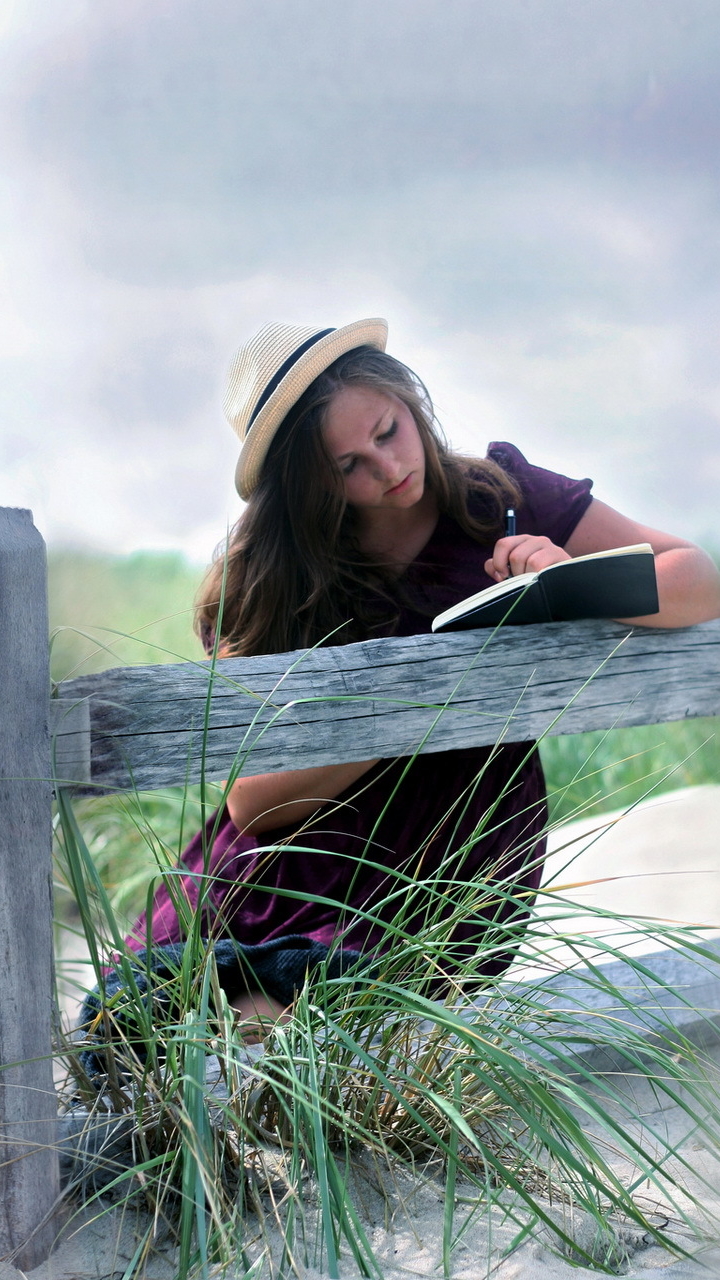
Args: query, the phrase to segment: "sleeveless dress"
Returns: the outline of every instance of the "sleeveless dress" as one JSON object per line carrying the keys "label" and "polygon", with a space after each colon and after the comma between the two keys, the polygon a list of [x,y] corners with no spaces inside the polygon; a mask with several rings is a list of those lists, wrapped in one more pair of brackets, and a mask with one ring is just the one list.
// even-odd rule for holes
{"label": "sleeveless dress", "polygon": [[[402,929],[413,938],[422,932],[427,904],[421,887],[438,876],[479,886],[474,909],[453,926],[446,953],[449,967],[475,951],[492,921],[520,920],[531,905],[540,880],[544,850],[545,790],[539,758],[531,743],[507,744],[497,748],[482,747],[420,755],[412,762],[383,760],[302,826],[282,826],[257,838],[239,835],[226,810],[213,815],[183,853],[174,885],[194,907],[200,884],[205,883],[203,937],[235,940],[244,948],[290,945],[339,944],[349,951],[375,955],[388,945],[385,928],[402,914]],[[403,577],[406,604],[392,633],[403,636],[430,633],[432,617],[466,596],[492,584],[482,566],[493,550],[470,539],[451,518],[442,515],[428,543]],[[515,478],[524,496],[517,512],[517,532],[543,534],[563,546],[590,504],[591,481],[571,479],[530,465],[512,444],[492,444],[487,454]],[[176,909],[165,885],[155,895],[150,933],[153,948],[183,941]],[[135,950],[145,947],[149,934],[144,913],[137,921],[127,942]],[[492,894],[492,883],[501,880],[520,891],[522,905]],[[501,973],[513,956],[497,948],[482,972]],[[407,879],[401,892],[391,874],[399,869]]]}

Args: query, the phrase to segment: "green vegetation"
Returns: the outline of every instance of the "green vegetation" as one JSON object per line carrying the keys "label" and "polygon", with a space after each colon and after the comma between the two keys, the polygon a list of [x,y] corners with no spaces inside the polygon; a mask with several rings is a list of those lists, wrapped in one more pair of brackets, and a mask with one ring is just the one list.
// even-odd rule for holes
{"label": "green vegetation", "polygon": [[[545,739],[540,748],[548,783],[550,817],[552,824],[629,807],[649,794],[720,781],[720,724],[716,718]],[[75,804],[85,837],[114,909],[128,924],[144,906],[148,884],[160,868],[173,865],[192,833],[201,825],[200,785],[141,794],[131,793],[83,799]],[[219,800],[219,790],[208,785],[207,794]],[[70,909],[60,898],[57,907],[63,913]]]}
{"label": "green vegetation", "polygon": [[[88,1027],[86,1041],[69,1040],[59,1051],[69,1075],[66,1095],[92,1153],[109,1111],[128,1122],[128,1137],[82,1165],[82,1197],[102,1211],[109,1199],[146,1210],[147,1232],[126,1277],[141,1277],[158,1222],[176,1234],[178,1280],[238,1275],[291,1280],[299,1263],[338,1278],[346,1265],[383,1280],[361,1207],[370,1190],[387,1198],[388,1213],[402,1213],[403,1186],[421,1179],[445,1197],[443,1274],[452,1276],[454,1251],[470,1219],[497,1214],[509,1235],[507,1251],[543,1227],[575,1260],[612,1273],[624,1258],[607,1220],[627,1225],[681,1255],[703,1239],[703,1202],[684,1185],[694,1163],[661,1127],[637,1128],[633,1096],[618,1077],[568,1072],[575,1045],[588,1041],[611,1052],[685,1115],[695,1138],[714,1151],[720,1147],[719,1115],[707,1109],[709,1081],[698,1052],[654,1009],[659,1038],[649,1042],[630,1014],[639,1012],[632,992],[653,977],[643,959],[627,961],[637,974],[613,987],[596,960],[617,958],[617,923],[613,914],[595,910],[592,935],[579,935],[570,904],[546,895],[543,925],[510,922],[487,929],[480,948],[446,976],[450,937],[457,922],[504,900],[523,910],[510,882],[483,887],[455,878],[453,858],[419,884],[396,870],[384,901],[397,900],[398,912],[385,928],[389,950],[371,967],[332,979],[322,966],[298,996],[289,1019],[269,1030],[260,1052],[251,1052],[241,1038],[200,927],[207,882],[196,911],[186,919],[186,949],[148,1000],[123,941],[125,922],[115,911],[68,795],[59,792],[58,875],[75,902],[97,983],[112,956],[125,985]],[[571,942],[577,959],[594,952],[593,967],[577,970],[572,1002],[553,1000],[547,987],[554,965],[544,946],[548,926]],[[703,947],[702,931],[627,923],[629,937],[690,952],[712,971],[718,959]],[[544,955],[545,978],[533,987],[498,983],[483,974],[488,960],[511,949],[525,962]],[[155,870],[171,887],[174,850],[152,831],[143,802],[131,794],[125,802]],[[583,986],[591,1010],[599,993],[614,1000],[613,1017],[583,1018]],[[421,893],[426,917],[421,935],[408,923],[408,902]],[[570,1224],[579,1217],[591,1224],[592,1251],[578,1243]],[[78,1054],[87,1047],[100,1057],[100,1075],[89,1076]],[[183,796],[176,795],[176,826]]]}
{"label": "green vegetation", "polygon": [[52,642],[52,679],[59,680],[116,666],[178,661],[199,657],[202,651],[193,631],[193,603],[203,572],[178,553],[138,552],[123,558],[86,551],[52,550],[48,554],[49,613]]}
{"label": "green vegetation", "polygon": [[[100,1213],[109,1197],[148,1210],[146,1237],[124,1275],[140,1278],[159,1222],[176,1232],[178,1280],[230,1275],[291,1277],[302,1264],[338,1277],[345,1264],[383,1280],[361,1212],[368,1185],[401,1188],[405,1177],[426,1179],[444,1195],[443,1272],[448,1277],[469,1216],[497,1212],[511,1229],[508,1250],[544,1226],[577,1261],[613,1272],[620,1262],[607,1219],[628,1223],[679,1253],[693,1248],[704,1209],[683,1187],[688,1157],[661,1131],[636,1136],[633,1099],[610,1078],[565,1072],[578,1041],[607,1047],[687,1115],[698,1139],[715,1151],[720,1145],[720,1120],[707,1110],[708,1082],[698,1052],[668,1025],[652,1043],[625,1012],[635,1008],[631,989],[651,976],[637,959],[637,982],[611,988],[598,964],[577,973],[578,987],[571,1007],[550,1003],[546,984],[498,988],[482,971],[491,956],[514,948],[526,962],[542,956],[548,980],[554,963],[544,947],[549,922],[580,959],[587,952],[617,955],[617,920],[597,909],[591,937],[578,935],[571,906],[546,894],[542,926],[509,924],[488,931],[482,949],[438,989],[454,924],[478,909],[478,886],[455,879],[449,863],[420,887],[396,871],[397,916],[387,928],[388,951],[379,967],[332,980],[322,967],[299,995],[289,1020],[271,1031],[257,1054],[242,1042],[199,926],[203,905],[187,923],[186,956],[151,999],[143,996],[123,940],[129,919],[146,903],[151,878],[171,880],[177,854],[206,815],[200,788],[71,802],[61,791],[56,832],[58,913],[84,939],[90,958],[90,982],[102,980],[109,957],[118,957],[126,987],[89,1030],[88,1044],[104,1058],[104,1073],[89,1079],[77,1055],[83,1044],[71,1038],[58,1049],[68,1072],[67,1098],[91,1135],[107,1107],[130,1121],[130,1144],[112,1148],[81,1185]],[[177,557],[140,556],[121,561],[65,555],[50,559],[53,622],[80,617],[94,636],[133,629],[143,641],[112,635],[108,647],[87,657],[88,639],[63,631],[63,671],[197,654],[186,609],[198,577]],[[543,744],[556,818],[590,804],[619,807],[658,782],[672,786],[717,777],[718,750],[712,722],[557,739]],[[626,922],[629,933],[648,945],[683,948],[711,970],[718,963],[698,931]],[[577,1212],[596,1225],[599,1248],[584,1254],[567,1227]],[[616,1016],[583,1021],[582,984],[591,1008],[599,990],[616,1001]],[[408,901],[420,891],[427,906],[422,937],[407,927]],[[484,892],[516,904],[511,884],[499,883]],[[685,1226],[684,1246],[664,1231],[668,1217]],[[210,786],[204,799],[213,807],[223,796]],[[165,621],[150,633],[145,626],[162,612]],[[618,1176],[616,1153],[633,1173]],[[73,578],[77,604],[62,594]]]}
{"label": "green vegetation", "polygon": [[669,723],[546,738],[540,749],[547,780],[551,820],[561,820],[580,815],[585,816],[628,807],[649,794],[720,781],[720,719],[713,717]]}

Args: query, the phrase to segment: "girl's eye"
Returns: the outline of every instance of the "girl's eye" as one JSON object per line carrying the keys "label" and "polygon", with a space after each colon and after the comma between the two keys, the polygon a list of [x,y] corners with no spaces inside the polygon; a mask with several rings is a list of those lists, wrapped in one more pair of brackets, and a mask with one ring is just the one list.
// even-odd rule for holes
{"label": "girl's eye", "polygon": [[386,432],[377,437],[378,442],[383,442],[391,438],[396,434],[397,428],[397,422],[395,419]]}
{"label": "girl's eye", "polygon": [[[397,420],[393,420],[389,428],[383,433],[376,436],[374,441],[378,444],[382,444],[392,438],[396,434],[398,427]],[[355,470],[357,463],[357,458],[353,457],[343,464],[340,469],[343,476],[349,476]]]}

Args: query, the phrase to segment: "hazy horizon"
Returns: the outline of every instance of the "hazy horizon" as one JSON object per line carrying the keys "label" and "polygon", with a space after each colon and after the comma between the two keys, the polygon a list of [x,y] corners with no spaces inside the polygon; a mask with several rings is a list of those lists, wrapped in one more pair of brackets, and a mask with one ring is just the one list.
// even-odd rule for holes
{"label": "hazy horizon", "polygon": [[77,0],[50,14],[39,0],[0,0],[0,144],[3,160],[0,268],[0,504],[30,507],[47,543],[117,551],[177,549],[202,565],[241,510],[231,482],[238,446],[220,411],[223,375],[235,346],[273,318],[325,327],[368,315],[387,316],[390,350],[425,378],[451,441],[464,452],[484,452],[489,440],[510,439],[538,464],[595,480],[596,495],[638,520],[717,546],[720,446],[718,165],[720,10],[707,0],[620,0],[385,0],[205,0],[146,0]]}

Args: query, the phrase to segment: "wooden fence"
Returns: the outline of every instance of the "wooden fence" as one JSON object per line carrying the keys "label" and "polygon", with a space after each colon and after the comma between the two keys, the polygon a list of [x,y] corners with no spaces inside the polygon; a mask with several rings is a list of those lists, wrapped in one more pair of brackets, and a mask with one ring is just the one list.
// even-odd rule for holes
{"label": "wooden fence", "polygon": [[5,964],[0,1004],[0,1258],[11,1253],[26,1268],[43,1260],[53,1236],[59,1171],[53,1144],[57,1111],[52,1079],[51,814],[51,743],[57,778],[83,792],[167,786],[206,777],[225,778],[232,766],[251,773],[494,743],[530,740],[542,735],[669,721],[720,713],[720,621],[678,631],[634,630],[616,623],[587,622],[374,641],[276,656],[114,670],[65,682],[50,699],[44,547],[28,512],[0,508],[0,803],[2,807],[0,913]]}

